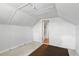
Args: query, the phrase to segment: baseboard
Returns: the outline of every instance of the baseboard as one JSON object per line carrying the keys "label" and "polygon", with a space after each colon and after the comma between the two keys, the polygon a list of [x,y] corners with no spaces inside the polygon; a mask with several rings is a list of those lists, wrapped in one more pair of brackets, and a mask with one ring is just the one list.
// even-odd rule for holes
{"label": "baseboard", "polygon": [[11,48],[0,51],[0,54],[10,50],[10,49]]}
{"label": "baseboard", "polygon": [[79,53],[77,49],[76,52],[79,57]]}
{"label": "baseboard", "polygon": [[[10,50],[12,50],[18,47],[22,46],[26,44],[29,44],[27,43],[23,43],[19,44],[10,48],[0,51],[0,54]],[[29,43],[30,43],[30,42],[29,41]]]}

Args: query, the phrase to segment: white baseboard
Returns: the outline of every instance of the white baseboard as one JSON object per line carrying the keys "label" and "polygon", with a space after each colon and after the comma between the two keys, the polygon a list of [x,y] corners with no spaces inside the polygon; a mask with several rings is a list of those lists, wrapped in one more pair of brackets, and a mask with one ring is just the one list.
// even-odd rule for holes
{"label": "white baseboard", "polygon": [[77,49],[76,52],[79,57],[79,51]]}
{"label": "white baseboard", "polygon": [[[10,48],[0,51],[0,54],[10,50],[12,50],[18,47],[22,46],[26,44],[29,44],[27,43],[23,43],[19,44]],[[29,43],[30,43],[30,42],[29,41]]]}

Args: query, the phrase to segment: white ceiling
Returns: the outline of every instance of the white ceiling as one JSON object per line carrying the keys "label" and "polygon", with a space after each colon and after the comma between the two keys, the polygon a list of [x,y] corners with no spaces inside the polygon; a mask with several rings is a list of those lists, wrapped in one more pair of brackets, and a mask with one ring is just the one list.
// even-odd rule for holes
{"label": "white ceiling", "polygon": [[15,8],[16,7],[17,8],[25,3],[6,3]]}
{"label": "white ceiling", "polygon": [[[33,3],[30,5],[23,7],[25,8],[19,9],[18,8],[24,5],[27,5],[29,3],[0,3],[0,24],[16,25],[25,26],[32,26],[36,24],[41,18],[51,18],[59,16],[63,18],[65,20],[74,24],[79,25],[78,21],[79,23],[79,4],[77,3],[54,3],[56,4],[52,3]],[[16,9],[17,11],[15,14]]]}
{"label": "white ceiling", "polygon": [[[25,7],[21,9],[17,9],[23,5],[27,4],[29,3],[0,3],[0,24],[4,24],[15,25],[28,26],[32,26],[37,23],[38,20],[39,22],[40,18],[45,18],[56,17],[57,15],[56,11],[55,4],[51,3],[32,3],[32,5],[25,6]],[[17,11],[15,14],[16,9]]]}
{"label": "white ceiling", "polygon": [[76,25],[79,25],[79,3],[56,3],[56,5],[57,11],[59,16],[63,18],[63,19]]}

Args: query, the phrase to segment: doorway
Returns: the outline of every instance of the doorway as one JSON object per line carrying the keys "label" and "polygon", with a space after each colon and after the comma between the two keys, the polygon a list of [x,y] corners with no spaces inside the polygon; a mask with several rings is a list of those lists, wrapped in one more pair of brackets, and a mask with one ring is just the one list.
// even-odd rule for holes
{"label": "doorway", "polygon": [[43,44],[48,45],[49,45],[49,36],[48,38],[49,34],[48,36],[48,29],[47,31],[48,27],[47,28],[49,21],[50,20],[42,20],[43,22],[42,21],[43,25],[42,24],[43,32]]}

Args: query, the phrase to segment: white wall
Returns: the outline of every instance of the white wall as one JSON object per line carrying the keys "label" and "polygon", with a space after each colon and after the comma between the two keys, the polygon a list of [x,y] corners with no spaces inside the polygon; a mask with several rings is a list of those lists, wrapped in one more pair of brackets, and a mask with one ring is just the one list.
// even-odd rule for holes
{"label": "white wall", "polygon": [[[48,27],[47,30],[49,37],[49,44],[52,45],[61,47],[71,49],[75,49],[75,29],[76,31],[75,25],[72,24],[63,20],[64,19],[57,17],[59,18],[51,18],[47,19],[50,20],[50,21],[47,26]],[[34,41],[41,42],[42,42],[42,34],[43,36],[42,29],[42,22],[41,21],[39,22],[34,26],[33,31],[33,37]]]}
{"label": "white wall", "polygon": [[14,47],[24,43],[28,43],[31,42],[33,37],[32,36],[32,29],[29,27],[24,27],[12,25],[0,25],[0,51]]}
{"label": "white wall", "polygon": [[77,25],[76,28],[76,50],[79,55],[79,25]]}
{"label": "white wall", "polygon": [[33,40],[38,42],[42,42],[42,37],[43,33],[42,32],[42,21],[39,21],[33,28]]}
{"label": "white wall", "polygon": [[75,26],[72,24],[67,22],[60,18],[51,18],[49,24],[48,25],[49,37],[50,45],[54,45],[57,46],[71,49],[75,49]]}

